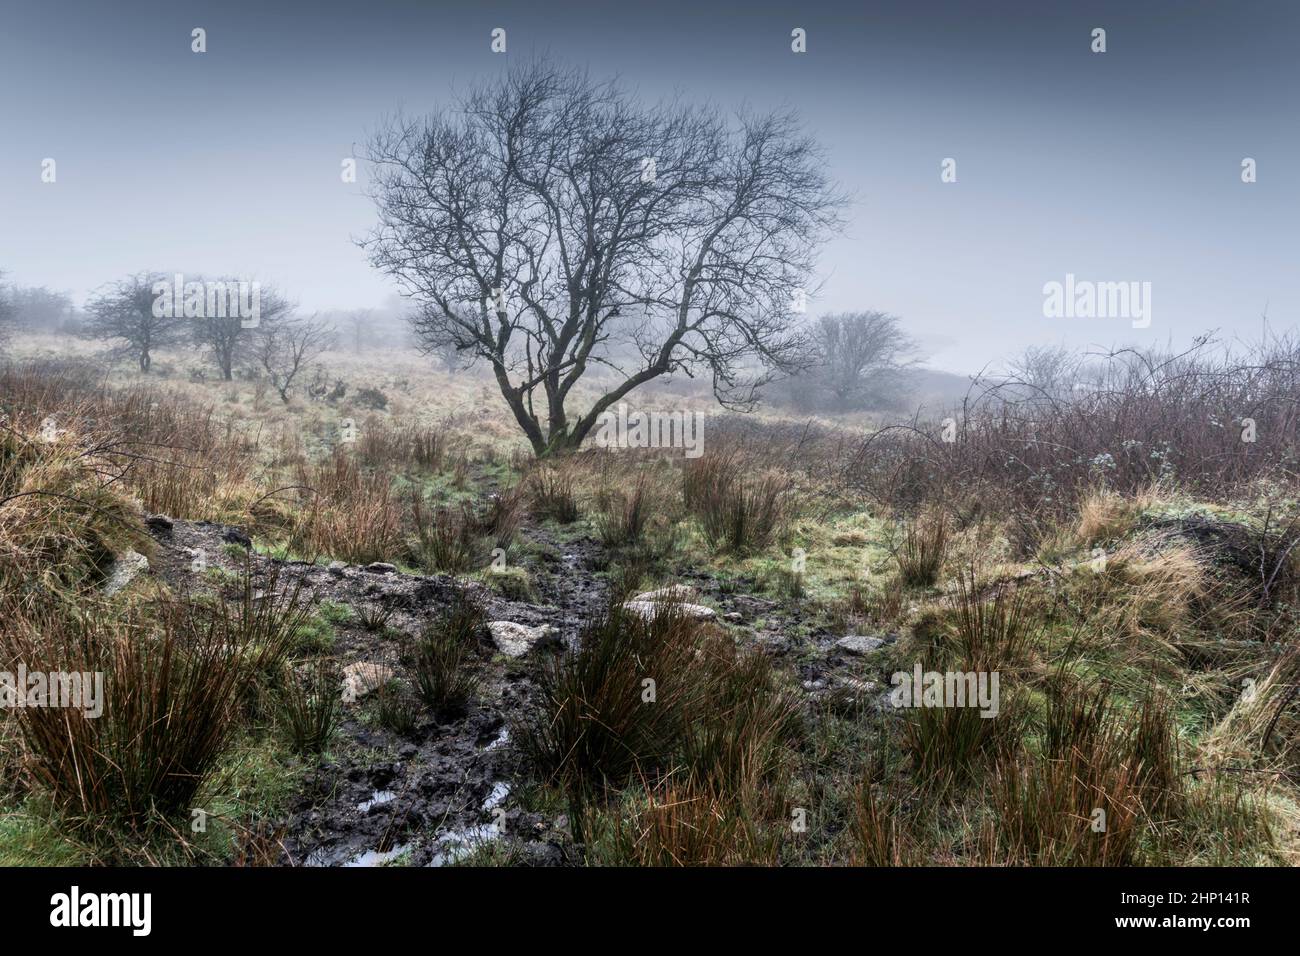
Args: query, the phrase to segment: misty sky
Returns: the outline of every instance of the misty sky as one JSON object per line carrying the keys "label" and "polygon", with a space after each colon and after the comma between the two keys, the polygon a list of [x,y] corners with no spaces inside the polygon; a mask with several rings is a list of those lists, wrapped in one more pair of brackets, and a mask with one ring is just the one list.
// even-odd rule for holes
{"label": "misty sky", "polygon": [[[877,308],[900,314],[937,367],[966,373],[1030,344],[1182,341],[1216,327],[1226,336],[1256,334],[1265,308],[1274,329],[1295,327],[1299,308],[1296,213],[1300,206],[1300,4],[1292,2],[936,3],[510,2],[99,2],[0,0],[0,267],[12,282],[67,290],[77,299],[107,280],[143,269],[260,277],[275,282],[307,309],[377,306],[396,289],[353,244],[376,220],[362,185],[340,182],[340,164],[394,108],[418,113],[448,101],[452,88],[498,74],[512,61],[542,51],[602,75],[619,73],[647,99],[676,91],[726,107],[796,107],[829,152],[833,175],[856,196],[847,233],[823,253],[824,292],[811,311]],[[1086,280],[1151,282],[1151,326],[1134,331],[1126,319],[1044,318],[1042,286],[1069,273]],[[208,53],[191,53],[190,30],[207,29]],[[489,51],[493,27],[507,29],[508,53]],[[807,30],[808,53],[789,52],[793,27]],[[940,161],[957,159],[957,183],[940,183]],[[1258,161],[1258,183],[1241,183],[1242,158]],[[1093,27],[1107,29],[1107,53],[1089,51]],[[41,183],[41,161],[57,160],[57,183]]]}

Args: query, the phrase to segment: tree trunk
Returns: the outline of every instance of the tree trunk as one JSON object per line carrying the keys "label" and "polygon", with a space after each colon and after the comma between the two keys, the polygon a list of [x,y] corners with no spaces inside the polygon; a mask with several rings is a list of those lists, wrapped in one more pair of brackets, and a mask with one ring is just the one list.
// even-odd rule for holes
{"label": "tree trunk", "polygon": [[500,391],[533,448],[535,455],[540,458],[547,454],[547,443],[537,422],[529,412],[521,393],[512,386],[507,373],[502,366],[494,364],[494,371]]}

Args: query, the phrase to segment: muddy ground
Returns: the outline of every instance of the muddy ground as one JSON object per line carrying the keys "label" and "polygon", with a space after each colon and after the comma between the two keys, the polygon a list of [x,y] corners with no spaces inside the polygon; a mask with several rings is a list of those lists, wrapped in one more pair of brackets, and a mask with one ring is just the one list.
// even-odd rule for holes
{"label": "muddy ground", "polygon": [[[149,571],[175,588],[211,587],[215,574],[238,575],[251,559],[254,587],[266,582],[271,564],[279,565],[279,589],[301,587],[304,600],[345,605],[353,611],[349,620],[335,623],[332,653],[343,665],[364,661],[403,670],[396,656],[401,634],[416,636],[466,586],[485,607],[489,619],[557,629],[559,644],[512,660],[497,652],[484,634],[479,653],[480,689],[465,715],[442,723],[425,716],[410,736],[399,736],[372,719],[373,694],[345,705],[337,738],[328,755],[306,771],[286,817],[272,828],[284,837],[281,864],[362,866],[392,863],[419,866],[452,864],[488,841],[508,849],[512,862],[558,866],[578,860],[565,816],[523,811],[511,797],[528,782],[526,768],[511,740],[510,725],[538,701],[534,675],[541,656],[575,646],[585,623],[601,613],[609,600],[605,577],[597,572],[609,562],[597,540],[560,541],[545,527],[525,526],[536,603],[510,600],[488,588],[445,576],[406,575],[387,565],[324,565],[272,559],[249,551],[249,539],[240,528],[153,516],[148,523],[157,546]],[[887,634],[840,643],[847,636],[806,620],[802,603],[743,593],[733,583],[724,591],[707,573],[686,570],[675,579],[696,589],[740,642],[758,645],[786,666],[814,708],[830,699],[856,704],[880,699],[880,676],[871,665],[872,650],[896,638]],[[391,613],[384,631],[368,631],[358,620],[367,607]]]}

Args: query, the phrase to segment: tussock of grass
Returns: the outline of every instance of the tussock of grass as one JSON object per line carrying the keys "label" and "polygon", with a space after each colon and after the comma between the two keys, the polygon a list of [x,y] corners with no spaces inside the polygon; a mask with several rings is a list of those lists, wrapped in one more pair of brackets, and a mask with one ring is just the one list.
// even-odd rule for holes
{"label": "tussock of grass", "polygon": [[282,683],[280,694],[280,711],[294,749],[301,755],[319,754],[327,748],[341,715],[340,696],[340,670],[335,663],[326,659],[319,659],[290,669]]}
{"label": "tussock of grass", "polygon": [[1155,490],[1149,489],[1133,496],[1125,496],[1103,487],[1090,490],[1080,501],[1078,521],[1075,533],[1080,543],[1087,548],[1097,544],[1119,540],[1135,530],[1139,519],[1144,511],[1154,506],[1158,496]]}
{"label": "tussock of grass", "polygon": [[789,478],[769,470],[753,471],[753,465],[735,448],[725,447],[719,450],[710,450],[698,458],[685,461],[682,472],[683,502],[686,510],[697,518],[706,540],[715,551],[740,554],[763,549],[779,537],[786,527],[793,513],[793,488]]}
{"label": "tussock of grass", "polygon": [[384,473],[365,473],[354,458],[341,445],[331,456],[312,468],[300,467],[297,482],[308,499],[306,506],[297,516],[290,532],[288,546],[296,553],[327,556],[353,563],[365,563],[389,560],[402,553],[404,548],[402,512],[389,476]]}
{"label": "tussock of grass", "polygon": [[15,588],[31,588],[41,584],[53,590],[91,586],[100,582],[116,555],[129,549],[151,553],[151,542],[144,529],[138,505],[110,484],[97,449],[79,444],[72,436],[50,442],[0,426],[0,574]]}
{"label": "tussock of grass", "polygon": [[920,587],[932,586],[937,581],[945,559],[949,537],[948,518],[941,512],[904,523],[903,539],[895,554],[901,579],[907,586]]}
{"label": "tussock of grass", "polygon": [[473,666],[478,638],[485,621],[483,609],[472,599],[462,595],[444,610],[439,619],[425,629],[408,650],[416,688],[421,699],[439,719],[449,719],[463,715],[479,683]]}
{"label": "tussock of grass", "polygon": [[[559,659],[542,673],[544,711],[522,725],[515,737],[545,781],[566,791],[580,826],[590,820],[593,840],[601,826],[600,808],[610,792],[635,785],[648,788],[645,804],[633,808],[633,817],[615,823],[615,831],[626,838],[628,827],[654,841],[636,850],[657,862],[718,862],[730,852],[718,845],[722,833],[745,832],[748,841],[779,812],[784,747],[794,730],[794,701],[778,682],[765,656],[738,652],[727,637],[684,617],[670,606],[649,621],[614,609],[584,632],[578,650]],[[691,829],[707,823],[707,834]]]}
{"label": "tussock of grass", "polygon": [[628,490],[607,489],[602,495],[596,517],[597,530],[602,542],[607,547],[623,547],[640,543],[646,531],[654,506],[650,475],[642,474]]}
{"label": "tussock of grass", "polygon": [[24,708],[15,714],[30,758],[27,771],[63,812],[92,826],[110,820],[140,826],[153,816],[185,813],[239,727],[245,692],[266,674],[277,670],[289,649],[302,613],[295,594],[280,600],[254,600],[250,583],[241,602],[233,609],[223,601],[167,600],[148,608],[133,608],[123,616],[107,614],[90,602],[76,612],[48,612],[27,616],[5,631],[5,657],[25,664],[29,671],[72,671],[103,674],[103,716],[92,717],[75,708]]}
{"label": "tussock of grass", "polygon": [[562,466],[544,465],[534,470],[526,480],[526,489],[532,512],[536,517],[549,518],[561,524],[570,524],[578,519],[580,513],[574,489],[574,479],[571,471]]}
{"label": "tussock of grass", "polygon": [[992,779],[992,821],[985,835],[984,852],[995,861],[1044,865],[1127,865],[1137,862],[1144,837],[1182,811],[1183,781],[1178,764],[1178,742],[1167,701],[1153,695],[1144,700],[1134,721],[1115,713],[1108,687],[1072,687],[1054,696],[1049,705],[1041,755],[1003,762]]}

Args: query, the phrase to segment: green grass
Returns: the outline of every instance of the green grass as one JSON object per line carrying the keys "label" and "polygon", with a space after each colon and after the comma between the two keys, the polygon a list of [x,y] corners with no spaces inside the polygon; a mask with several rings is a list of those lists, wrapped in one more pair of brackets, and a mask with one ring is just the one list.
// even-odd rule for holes
{"label": "green grass", "polygon": [[530,573],[526,569],[518,565],[507,564],[501,571],[487,570],[482,573],[481,580],[499,594],[511,601],[531,602],[537,600]]}
{"label": "green grass", "polygon": [[334,647],[336,640],[335,624],[342,622],[336,617],[333,621],[329,616],[318,611],[297,628],[294,646],[295,652],[301,654],[316,655],[328,653]]}
{"label": "green grass", "polygon": [[0,867],[18,867],[85,866],[93,861],[92,855],[66,838],[60,829],[56,819],[38,809],[30,809],[25,804],[0,810]]}

